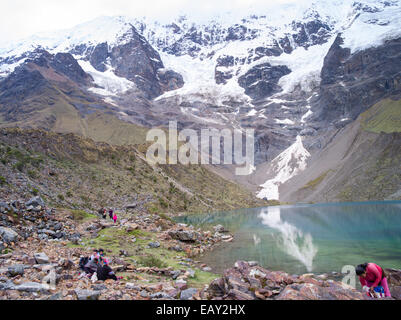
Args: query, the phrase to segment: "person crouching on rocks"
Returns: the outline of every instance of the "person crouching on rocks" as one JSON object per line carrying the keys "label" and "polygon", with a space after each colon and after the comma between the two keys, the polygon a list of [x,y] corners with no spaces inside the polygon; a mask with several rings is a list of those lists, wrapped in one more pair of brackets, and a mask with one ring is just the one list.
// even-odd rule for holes
{"label": "person crouching on rocks", "polygon": [[371,296],[375,297],[375,288],[379,286],[383,286],[385,297],[391,297],[391,294],[388,285],[387,279],[383,269],[375,263],[365,263],[357,266],[356,269],[356,273],[359,277],[360,282],[363,288],[367,287]]}
{"label": "person crouching on rocks", "polygon": [[97,279],[103,281],[110,279],[117,281],[118,279],[117,277],[109,265],[109,261],[108,259],[104,259],[102,264],[97,268]]}

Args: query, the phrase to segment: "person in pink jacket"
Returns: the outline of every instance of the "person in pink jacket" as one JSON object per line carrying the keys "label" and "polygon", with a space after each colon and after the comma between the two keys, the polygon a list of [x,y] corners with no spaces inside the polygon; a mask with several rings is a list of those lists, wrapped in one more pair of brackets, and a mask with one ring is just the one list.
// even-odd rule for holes
{"label": "person in pink jacket", "polygon": [[364,263],[366,264],[361,264],[356,267],[356,273],[359,277],[360,282],[362,287],[367,286],[371,294],[373,294],[376,287],[380,285],[384,288],[385,297],[391,297],[391,294],[389,290],[387,279],[382,268],[374,263]]}
{"label": "person in pink jacket", "polygon": [[116,223],[118,218],[117,217],[116,213],[114,213],[113,219],[114,223]]}

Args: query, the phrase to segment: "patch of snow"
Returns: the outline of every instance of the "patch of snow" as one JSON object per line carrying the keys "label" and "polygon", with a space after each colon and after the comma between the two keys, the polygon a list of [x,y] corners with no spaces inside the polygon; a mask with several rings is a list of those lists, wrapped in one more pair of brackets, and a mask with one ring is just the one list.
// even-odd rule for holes
{"label": "patch of snow", "polygon": [[305,123],[305,120],[313,114],[314,113],[310,110],[308,110],[306,114],[302,116],[304,117],[301,118],[301,123]]}
{"label": "patch of snow", "polygon": [[327,43],[310,47],[306,50],[305,48],[301,47],[296,48],[291,54],[285,54],[285,53],[278,57],[268,57],[268,62],[272,65],[286,65],[292,72],[280,79],[278,84],[282,87],[283,91],[279,94],[291,93],[298,87],[305,92],[309,92],[316,88],[321,83],[321,77],[320,77],[324,62],[326,56],[335,39],[334,35]]}
{"label": "patch of snow", "polygon": [[190,109],[194,109],[192,108],[187,108],[181,107],[181,112],[186,115],[196,119],[202,122],[209,123],[217,124],[219,125],[223,125],[223,123],[217,120],[209,118],[201,117],[194,114],[189,111]]}
{"label": "patch of snow", "polygon": [[307,159],[311,156],[309,152],[305,149],[303,145],[301,136],[297,136],[296,142],[272,161],[271,166],[272,170],[276,175],[274,178],[267,181],[262,185],[261,184],[262,189],[257,195],[257,197],[262,199],[266,198],[269,200],[279,200],[279,188],[281,184],[282,184],[306,169],[307,165]]}
{"label": "patch of snow", "polygon": [[97,71],[88,61],[80,60],[79,59],[78,63],[86,73],[90,74],[94,80],[95,84],[101,88],[89,88],[90,91],[103,96],[116,96],[136,87],[134,83],[124,78],[116,76],[111,67],[110,67],[104,72]]}
{"label": "patch of snow", "polygon": [[279,124],[293,125],[295,124],[294,121],[293,121],[289,119],[282,120],[278,119],[275,119],[275,122]]}
{"label": "patch of snow", "polygon": [[164,94],[156,99],[156,101],[172,97],[179,96],[180,100],[191,101],[189,102],[205,101],[216,104],[218,106],[225,106],[224,101],[231,99],[241,102],[246,106],[251,106],[251,98],[245,94],[245,89],[240,87],[236,78],[232,78],[225,84],[216,84],[215,77],[215,73],[216,59],[208,59],[202,60],[198,58],[193,58],[187,55],[179,57],[164,53],[161,56],[166,68],[176,71],[182,75],[185,83],[182,88],[164,93]]}
{"label": "patch of snow", "polygon": [[248,117],[255,116],[257,113],[258,112],[254,109],[253,109],[249,111],[247,115]]}
{"label": "patch of snow", "polygon": [[342,46],[351,49],[351,54],[371,47],[376,47],[382,45],[385,41],[397,38],[401,36],[401,9],[399,1],[393,3],[393,5],[385,7],[381,0],[373,4],[377,7],[378,12],[364,12],[359,15],[357,19],[354,20],[350,26],[343,31],[344,44]]}

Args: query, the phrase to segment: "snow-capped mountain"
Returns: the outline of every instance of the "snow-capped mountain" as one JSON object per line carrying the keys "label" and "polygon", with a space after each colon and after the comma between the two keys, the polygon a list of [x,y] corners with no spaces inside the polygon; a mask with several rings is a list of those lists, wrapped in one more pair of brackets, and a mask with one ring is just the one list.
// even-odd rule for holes
{"label": "snow-capped mountain", "polygon": [[[266,11],[244,16],[239,13],[226,13],[201,20],[190,16],[181,16],[168,23],[161,23],[150,18],[114,17],[101,17],[71,29],[37,35],[8,45],[0,51],[0,105],[7,103],[5,120],[17,119],[9,104],[24,105],[28,96],[37,89],[33,84],[48,82],[75,83],[95,108],[110,109],[121,119],[147,126],[166,125],[169,120],[179,120],[182,126],[199,129],[205,126],[228,127],[240,130],[250,127],[256,129],[256,172],[248,181],[254,178],[259,197],[279,198],[279,186],[307,167],[314,154],[332,140],[338,130],[357,119],[359,115],[380,100],[400,92],[401,52],[400,48],[401,28],[401,2],[397,0],[339,0],[305,1],[270,7]],[[15,84],[31,83],[29,94],[17,90]]]}

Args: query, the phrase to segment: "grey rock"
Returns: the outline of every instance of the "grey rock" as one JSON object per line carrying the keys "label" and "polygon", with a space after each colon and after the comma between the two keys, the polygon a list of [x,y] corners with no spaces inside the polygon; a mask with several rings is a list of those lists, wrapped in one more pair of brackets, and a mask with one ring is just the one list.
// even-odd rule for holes
{"label": "grey rock", "polygon": [[181,292],[180,299],[183,300],[191,300],[193,297],[198,291],[199,290],[194,288],[190,288]]}
{"label": "grey rock", "polygon": [[160,243],[158,242],[151,242],[150,244],[149,242],[149,247],[152,248],[159,248],[160,247]]}
{"label": "grey rock", "polygon": [[190,269],[188,269],[186,273],[187,273],[190,278],[194,278],[196,273],[194,270]]}
{"label": "grey rock", "polygon": [[62,295],[61,293],[57,293],[55,294],[50,296],[47,300],[55,301],[56,300],[62,300]]}
{"label": "grey rock", "polygon": [[103,284],[96,284],[92,286],[92,289],[96,291],[98,291],[107,290],[107,286]]}
{"label": "grey rock", "polygon": [[43,234],[39,234],[38,236],[40,240],[48,240],[49,238],[47,234],[41,233]]}
{"label": "grey rock", "polygon": [[0,212],[5,213],[3,212],[10,211],[11,209],[7,203],[5,202],[0,202]]}
{"label": "grey rock", "polygon": [[249,261],[248,263],[250,267],[260,266],[258,265],[260,265],[258,261]]}
{"label": "grey rock", "polygon": [[40,206],[41,207],[45,207],[45,203],[43,199],[39,196],[38,196],[36,197],[35,197],[26,202],[25,205],[27,207],[31,207],[29,206],[35,207],[35,208]]}
{"label": "grey rock", "polygon": [[149,297],[149,294],[145,291],[144,290],[140,292],[140,296],[143,298],[145,298]]}
{"label": "grey rock", "polygon": [[153,294],[152,295],[151,293],[150,298],[155,299],[171,299],[172,297],[166,293],[164,292],[158,292]]}
{"label": "grey rock", "polygon": [[141,288],[137,286],[133,283],[127,283],[125,287],[126,289],[130,290],[134,290],[139,291],[140,289]]}
{"label": "grey rock", "polygon": [[6,282],[0,282],[0,290],[9,290],[13,288],[15,287],[13,286],[15,286],[11,280],[7,280]]}
{"label": "grey rock", "polygon": [[9,228],[1,227],[0,228],[0,236],[2,237],[3,241],[7,243],[16,242],[18,238],[18,234],[13,230]]}
{"label": "grey rock", "polygon": [[8,267],[7,275],[10,277],[14,277],[19,275],[23,276],[24,275],[24,271],[27,266],[23,265],[13,265]]}
{"label": "grey rock", "polygon": [[74,291],[79,301],[80,300],[98,300],[99,297],[101,293],[100,291],[85,290],[75,289]]}
{"label": "grey rock", "polygon": [[170,231],[169,234],[171,238],[184,242],[194,242],[199,238],[199,234],[195,232],[191,231]]}
{"label": "grey rock", "polygon": [[38,264],[48,264],[49,262],[49,257],[44,253],[35,253],[34,256],[35,259]]}
{"label": "grey rock", "polygon": [[218,225],[214,227],[214,231],[216,232],[223,233],[228,232],[222,225]]}
{"label": "grey rock", "polygon": [[49,288],[47,287],[49,286],[40,283],[32,282],[27,282],[13,287],[12,290],[15,290],[29,292],[36,292],[47,293]]}

